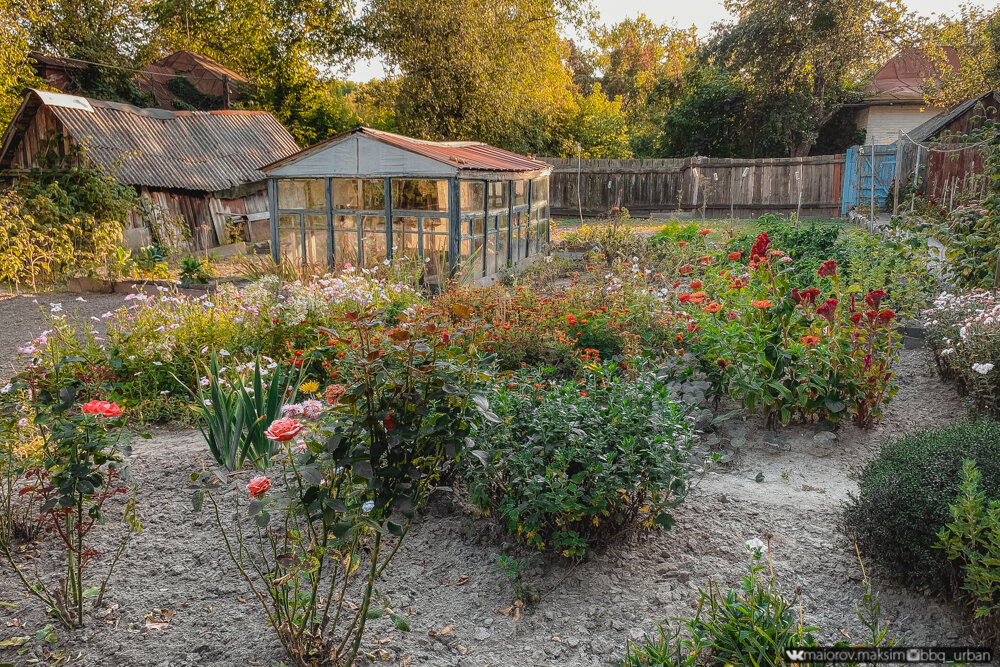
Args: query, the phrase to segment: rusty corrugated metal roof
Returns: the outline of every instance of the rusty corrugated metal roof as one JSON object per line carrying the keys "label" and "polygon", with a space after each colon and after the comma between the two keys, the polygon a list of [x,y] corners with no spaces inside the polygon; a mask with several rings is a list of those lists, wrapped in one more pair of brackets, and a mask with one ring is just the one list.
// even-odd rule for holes
{"label": "rusty corrugated metal roof", "polygon": [[[262,166],[298,152],[298,147],[290,133],[267,111],[172,112],[160,109],[142,109],[130,105],[41,92],[32,90],[27,94],[36,96],[61,122],[72,139],[88,145],[88,157],[122,183],[158,188],[215,192],[263,179]],[[9,155],[0,155],[0,164],[9,159]],[[90,105],[91,111],[79,102],[83,99]],[[8,154],[12,142],[4,142]]]}
{"label": "rusty corrugated metal roof", "polygon": [[892,99],[923,101],[924,95],[924,85],[929,82],[938,82],[943,73],[950,69],[957,70],[960,64],[957,52],[951,47],[945,45],[942,49],[946,64],[940,65],[932,61],[927,53],[917,48],[904,48],[883,65],[875,74],[870,84],[863,90],[867,98],[878,97]]}
{"label": "rusty corrugated metal roof", "polygon": [[396,147],[424,156],[460,170],[498,172],[526,172],[551,169],[550,164],[482,143],[469,141],[437,142],[417,139],[393,133],[366,127],[358,128],[313,145],[295,154],[263,167],[265,172],[286,164],[354,134],[362,134]]}

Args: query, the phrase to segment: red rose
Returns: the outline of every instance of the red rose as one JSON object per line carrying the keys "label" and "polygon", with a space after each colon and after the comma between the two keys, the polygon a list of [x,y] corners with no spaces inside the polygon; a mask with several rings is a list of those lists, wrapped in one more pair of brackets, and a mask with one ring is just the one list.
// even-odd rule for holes
{"label": "red rose", "polygon": [[271,482],[267,476],[259,476],[250,480],[246,487],[250,498],[256,498],[265,494],[271,487]]}
{"label": "red rose", "polygon": [[395,426],[396,423],[395,418],[395,412],[391,409],[387,416],[384,420],[384,425],[386,430],[392,430]]}
{"label": "red rose", "polygon": [[304,425],[297,420],[289,417],[284,417],[273,421],[265,433],[267,439],[277,442],[283,442],[294,438],[302,429]]}
{"label": "red rose", "polygon": [[83,413],[100,417],[111,418],[117,417],[121,415],[121,409],[116,403],[106,401],[92,400],[81,407]]}

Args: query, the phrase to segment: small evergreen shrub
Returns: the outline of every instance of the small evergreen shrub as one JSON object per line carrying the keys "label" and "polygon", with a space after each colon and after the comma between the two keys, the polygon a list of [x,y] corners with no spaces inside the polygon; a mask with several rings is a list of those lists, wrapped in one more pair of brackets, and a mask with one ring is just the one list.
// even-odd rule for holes
{"label": "small evergreen shrub", "polygon": [[939,533],[951,520],[950,506],[959,495],[962,478],[963,459],[976,459],[987,501],[1000,499],[1000,424],[992,421],[980,421],[927,430],[893,440],[883,446],[878,456],[860,470],[858,495],[852,494],[844,514],[844,526],[856,539],[862,555],[875,561],[903,583],[926,587],[934,593],[947,593],[959,572],[949,561],[945,551],[936,547]]}
{"label": "small evergreen shrub", "polygon": [[687,491],[688,426],[682,408],[670,400],[665,386],[640,368],[633,378],[622,363],[591,364],[576,380],[553,381],[541,371],[524,371],[501,381],[491,402],[499,420],[477,433],[475,455],[464,469],[474,503],[482,510],[499,518],[520,541],[570,557],[583,556],[589,548],[634,526],[673,525],[668,509],[682,501]]}

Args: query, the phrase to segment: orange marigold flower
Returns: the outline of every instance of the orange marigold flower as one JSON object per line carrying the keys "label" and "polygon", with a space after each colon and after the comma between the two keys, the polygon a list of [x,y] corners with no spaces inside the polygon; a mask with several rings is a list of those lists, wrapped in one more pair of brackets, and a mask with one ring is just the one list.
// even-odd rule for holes
{"label": "orange marigold flower", "polygon": [[742,254],[742,252],[737,251],[735,252],[730,252],[728,255],[729,260],[733,261],[737,261],[741,258]]}
{"label": "orange marigold flower", "polygon": [[700,289],[702,285],[702,281],[698,280],[690,282],[690,288],[695,290]]}
{"label": "orange marigold flower", "polygon": [[817,336],[810,335],[806,335],[801,338],[801,342],[807,347],[812,348],[819,344],[820,340]]}
{"label": "orange marigold flower", "polygon": [[757,300],[752,302],[752,306],[759,309],[766,309],[772,307],[772,301],[764,299],[766,300]]}
{"label": "orange marigold flower", "polygon": [[720,303],[712,302],[705,306],[705,312],[713,314],[721,310],[722,306]]}

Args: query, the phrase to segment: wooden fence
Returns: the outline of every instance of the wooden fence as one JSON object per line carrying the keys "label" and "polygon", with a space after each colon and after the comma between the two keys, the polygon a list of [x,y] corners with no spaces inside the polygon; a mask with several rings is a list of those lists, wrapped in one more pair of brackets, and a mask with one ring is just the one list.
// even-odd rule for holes
{"label": "wooden fence", "polygon": [[707,217],[754,217],[773,212],[785,213],[798,212],[802,218],[830,218],[839,216],[846,156],[840,155],[797,158],[747,159],[691,158],[676,159],[618,160],[598,159],[578,161],[574,158],[540,158],[555,167],[550,182],[550,204],[553,215],[575,215],[582,208],[583,215],[601,215],[616,207],[625,207],[634,215],[661,215],[677,212],[696,212]]}

